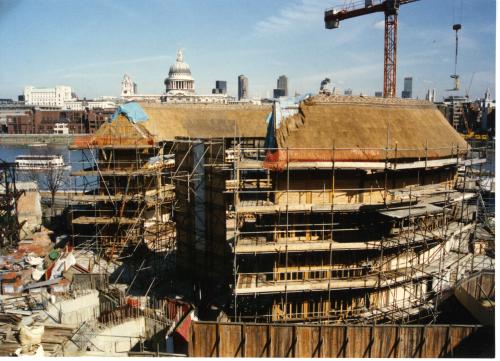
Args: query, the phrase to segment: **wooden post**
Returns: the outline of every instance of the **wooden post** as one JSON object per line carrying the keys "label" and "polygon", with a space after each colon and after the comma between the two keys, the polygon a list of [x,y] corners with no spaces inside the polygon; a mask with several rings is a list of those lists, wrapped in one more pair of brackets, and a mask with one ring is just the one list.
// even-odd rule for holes
{"label": "wooden post", "polygon": [[220,340],[220,333],[219,322],[217,322],[216,325],[216,341],[215,339],[216,347],[216,357],[220,357],[220,344],[219,346]]}
{"label": "wooden post", "polygon": [[393,357],[396,358],[398,357],[399,346],[400,340],[400,327],[402,326],[397,326],[396,331],[396,336],[394,344],[393,353]]}
{"label": "wooden post", "polygon": [[[295,358],[296,356],[296,352],[295,352],[297,341],[296,330],[297,326],[296,325],[292,325],[292,338],[290,348],[286,357],[290,357]],[[292,353],[291,354],[291,355],[288,354]]]}
{"label": "wooden post", "polygon": [[[349,341],[348,334],[348,327],[350,326],[345,326],[343,327],[344,331],[344,338],[341,350],[342,350],[342,356],[338,353],[337,356],[338,357],[343,357],[346,358],[347,356],[347,346]],[[341,303],[341,307],[342,309],[342,305]]]}
{"label": "wooden post", "polygon": [[[190,356],[190,352],[189,353],[190,348],[193,352],[193,354],[194,354],[195,343],[196,339],[195,334],[195,330],[194,323],[192,323],[190,327],[191,329],[191,340],[190,344],[188,348],[188,355],[186,356]],[[191,356],[195,356],[193,355],[191,355]]]}
{"label": "wooden post", "polygon": [[271,357],[270,346],[271,348],[271,333],[270,324],[267,324],[267,333],[266,350],[266,357]]}
{"label": "wooden post", "polygon": [[319,328],[319,333],[317,350],[318,357],[320,358],[322,357],[322,353],[323,335],[323,326],[320,325]]}

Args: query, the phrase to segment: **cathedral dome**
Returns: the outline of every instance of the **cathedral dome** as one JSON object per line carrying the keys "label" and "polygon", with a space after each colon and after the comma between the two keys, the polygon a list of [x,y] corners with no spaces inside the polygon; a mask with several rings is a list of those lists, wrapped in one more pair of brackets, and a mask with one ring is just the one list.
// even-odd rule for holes
{"label": "cathedral dome", "polygon": [[184,80],[192,80],[192,77],[190,68],[188,64],[183,61],[183,55],[181,50],[178,50],[177,54],[176,63],[175,63],[170,67],[169,72],[169,79]]}
{"label": "cathedral dome", "polygon": [[170,68],[168,77],[164,83],[166,87],[166,94],[183,94],[194,93],[194,81],[192,77],[190,68],[188,64],[183,61],[183,55],[181,50],[178,50],[177,55],[176,61]]}

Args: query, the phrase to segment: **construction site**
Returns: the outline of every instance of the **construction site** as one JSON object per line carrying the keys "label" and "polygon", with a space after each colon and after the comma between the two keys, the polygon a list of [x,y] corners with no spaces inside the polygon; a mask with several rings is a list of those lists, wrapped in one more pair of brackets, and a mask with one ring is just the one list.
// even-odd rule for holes
{"label": "construction site", "polygon": [[[469,355],[492,342],[494,317],[494,209],[490,205],[494,189],[484,187],[481,178],[485,149],[474,149],[455,131],[435,105],[425,101],[341,96],[320,94],[294,102],[275,102],[273,106],[227,106],[141,105],[128,103],[112,122],[104,124],[94,135],[77,138],[71,147],[85,154],[72,167],[71,176],[83,179],[78,190],[68,193],[67,237],[50,242],[50,231],[42,228],[20,241],[5,223],[3,230],[16,252],[3,257],[8,272],[2,274],[4,317],[29,317],[34,326],[49,322],[61,335],[57,355],[150,355],[185,354],[191,356],[370,356],[374,357],[424,355],[436,356]],[[6,165],[4,203],[20,202],[26,193],[15,189],[15,180]],[[148,120],[139,120],[127,109],[130,104],[144,112]],[[377,349],[381,331],[390,347]],[[445,343],[430,342],[428,332]],[[5,207],[4,212],[15,212],[16,207]],[[360,355],[359,342],[366,346]]]}
{"label": "construction site", "polygon": [[[126,102],[93,134],[76,137],[68,149],[80,155],[70,160],[69,183],[73,188],[58,191],[60,226],[56,229],[43,220],[38,184],[19,179],[16,163],[0,163],[0,227],[2,247],[0,258],[0,355],[75,356],[318,357],[495,357],[495,179],[486,167],[495,141],[468,142],[431,101],[396,98],[396,40],[398,7],[417,0],[352,2],[341,11],[325,10],[325,24],[328,29],[339,28],[339,21],[375,12],[385,12],[384,97],[343,96],[327,91],[295,97],[282,97],[264,105],[240,104],[173,104]],[[50,212],[55,216],[53,193]]]}

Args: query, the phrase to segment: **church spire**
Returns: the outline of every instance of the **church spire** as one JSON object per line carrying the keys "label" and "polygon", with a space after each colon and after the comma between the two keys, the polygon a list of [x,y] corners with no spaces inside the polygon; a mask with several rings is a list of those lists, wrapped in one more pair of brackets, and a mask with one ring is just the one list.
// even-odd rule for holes
{"label": "church spire", "polygon": [[179,62],[183,62],[183,54],[181,49],[178,49],[177,54],[177,56],[176,61]]}

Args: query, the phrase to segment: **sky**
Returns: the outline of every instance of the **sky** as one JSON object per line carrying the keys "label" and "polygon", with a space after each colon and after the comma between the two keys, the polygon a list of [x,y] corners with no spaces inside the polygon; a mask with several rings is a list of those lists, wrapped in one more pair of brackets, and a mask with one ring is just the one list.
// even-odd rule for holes
{"label": "sky", "polygon": [[[242,73],[249,78],[249,92],[252,97],[270,97],[279,75],[288,75],[289,93],[317,93],[322,79],[329,77],[340,92],[350,87],[354,93],[372,95],[383,88],[383,74],[384,14],[377,13],[343,21],[335,31],[324,28],[324,9],[353,0],[62,0],[0,0],[0,98],[17,98],[25,86],[46,87],[69,85],[80,98],[119,95],[123,74],[128,73],[136,83],[140,94],[159,94],[165,91],[163,82],[179,48],[183,49],[185,62],[190,65],[197,94],[210,94],[216,80],[227,80],[228,94],[237,95],[237,76]],[[421,0],[413,3],[402,5],[398,19],[397,92],[400,97],[404,77],[413,76],[413,96],[423,98],[430,87],[436,89],[438,100],[452,93],[445,91],[454,85],[450,76],[454,71],[455,34],[451,26],[460,21],[458,71],[462,81],[462,94],[467,92],[473,98],[482,96],[488,87],[495,96],[495,0]]]}

